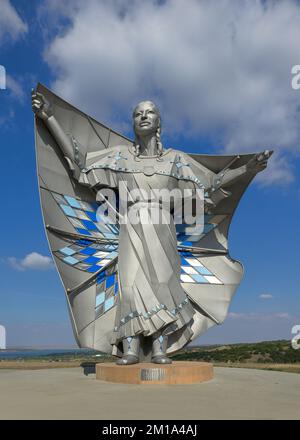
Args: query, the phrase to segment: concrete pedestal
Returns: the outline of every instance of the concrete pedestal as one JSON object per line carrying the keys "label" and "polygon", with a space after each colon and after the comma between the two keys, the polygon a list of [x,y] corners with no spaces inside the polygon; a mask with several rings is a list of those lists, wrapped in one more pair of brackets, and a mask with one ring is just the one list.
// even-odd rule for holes
{"label": "concrete pedestal", "polygon": [[126,365],[119,366],[114,363],[100,363],[96,365],[96,378],[104,381],[129,384],[187,384],[198,383],[211,380],[213,377],[213,368],[212,364],[204,362],[173,362],[172,364],[162,365],[151,363],[140,363],[126,366]]}

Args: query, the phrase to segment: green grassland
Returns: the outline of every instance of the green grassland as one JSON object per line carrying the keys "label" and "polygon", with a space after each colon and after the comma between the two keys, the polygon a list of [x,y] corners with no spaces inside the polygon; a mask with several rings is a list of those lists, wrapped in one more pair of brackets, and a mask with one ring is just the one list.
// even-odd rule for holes
{"label": "green grassland", "polygon": [[[184,349],[171,356],[173,361],[197,361],[210,362],[217,366],[264,369],[300,373],[300,349],[296,350],[291,347],[291,342],[286,340],[280,340],[276,341],[267,341],[255,343],[246,343],[222,345],[198,346],[191,346]],[[115,358],[105,354],[99,354],[92,350],[75,353],[60,353],[30,358],[23,358],[11,360],[0,360],[0,369],[8,368],[27,369],[56,368],[68,368],[81,366],[87,363],[94,364],[100,362],[115,362]]]}
{"label": "green grassland", "polygon": [[277,341],[267,341],[255,343],[248,343],[224,345],[220,345],[196,347],[189,347],[172,356],[173,359],[179,361],[199,361],[225,363],[270,363],[291,364],[300,363],[300,349],[296,350],[291,347],[290,341],[282,340]]}
{"label": "green grassland", "polygon": [[291,341],[279,340],[277,341],[267,341],[255,343],[244,343],[238,344],[220,345],[193,347],[188,347],[172,356],[173,361],[197,361],[210,362],[217,366],[261,369],[300,373],[300,349],[296,350],[291,347]]}

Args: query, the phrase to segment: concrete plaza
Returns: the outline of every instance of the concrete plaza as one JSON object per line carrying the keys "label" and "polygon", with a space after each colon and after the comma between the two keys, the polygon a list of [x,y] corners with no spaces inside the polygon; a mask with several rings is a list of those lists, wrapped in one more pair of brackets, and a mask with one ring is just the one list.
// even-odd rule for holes
{"label": "concrete plaza", "polygon": [[74,419],[123,420],[134,419],[138,420],[231,419],[300,419],[300,374],[257,370],[256,369],[215,368],[215,378],[209,382],[193,385],[127,385],[103,382],[95,379],[95,375],[84,376],[82,368],[31,370],[0,370],[0,419]]}

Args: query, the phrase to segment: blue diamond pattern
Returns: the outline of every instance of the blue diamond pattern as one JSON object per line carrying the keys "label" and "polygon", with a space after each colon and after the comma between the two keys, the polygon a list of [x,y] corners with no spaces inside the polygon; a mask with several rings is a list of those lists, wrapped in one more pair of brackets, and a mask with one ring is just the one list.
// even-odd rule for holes
{"label": "blue diamond pattern", "polygon": [[87,230],[88,229],[90,231],[97,231],[98,233],[98,229],[93,221],[86,220],[82,219],[81,221]]}
{"label": "blue diamond pattern", "polygon": [[71,265],[73,265],[79,262],[78,261],[78,260],[70,256],[63,258],[63,261]]}
{"label": "blue diamond pattern", "polygon": [[117,239],[119,231],[118,226],[113,224],[106,224],[99,218],[97,218],[97,210],[101,203],[82,201],[71,196],[54,193],[51,193],[64,213],[75,228],[78,233],[82,235],[110,238],[113,239]]}
{"label": "blue diamond pattern", "polygon": [[97,249],[96,248],[86,247],[87,248],[82,248],[84,249],[80,250],[80,254],[87,255],[92,255],[97,252]]}
{"label": "blue diamond pattern", "polygon": [[89,257],[83,260],[83,262],[89,264],[93,264],[91,265],[99,263],[101,260],[101,259],[96,257],[90,256]]}
{"label": "blue diamond pattern", "polygon": [[114,274],[110,276],[109,276],[106,281],[106,287],[108,288],[114,284],[115,282],[115,278]]}
{"label": "blue diamond pattern", "polygon": [[75,228],[79,234],[86,235],[92,235],[88,230],[79,228]]}
{"label": "blue diamond pattern", "polygon": [[69,217],[74,217],[76,218],[77,216],[74,210],[69,206],[62,204],[60,204],[60,206],[63,210],[65,214]]}
{"label": "blue diamond pattern", "polygon": [[[70,220],[75,230],[82,235],[86,235],[87,239],[76,240],[69,246],[60,249],[54,254],[67,264],[78,269],[91,273],[97,272],[114,258],[118,255],[117,242],[105,245],[99,245],[92,242],[88,239],[89,236],[103,237],[117,239],[119,231],[117,225],[110,224],[106,224],[102,221],[98,221],[96,211],[100,205],[96,203],[91,203],[79,200],[71,196],[51,193],[64,213]],[[96,282],[97,290],[95,306],[97,318],[114,306],[118,295],[118,284],[116,272],[108,274],[104,269],[97,277]],[[211,276],[215,277],[203,264],[199,265],[194,265],[189,262],[197,260],[197,256],[189,252],[180,252],[181,260],[181,266],[186,268],[191,266],[194,270],[192,274],[182,270],[182,276],[191,278],[189,282],[198,283],[209,283],[204,276]],[[195,234],[191,236],[185,233],[186,229],[189,225],[180,224],[176,225],[178,244],[186,246],[191,246],[195,245]],[[206,234],[215,228],[225,216],[219,216],[218,222],[212,215],[205,215],[205,225],[201,235],[196,240],[198,241]],[[90,220],[82,218],[85,214]],[[102,256],[95,256],[98,252]],[[105,260],[102,265],[101,260]]]}
{"label": "blue diamond pattern", "polygon": [[105,299],[105,292],[101,292],[100,294],[96,296],[96,306],[97,308],[100,304],[104,303]]}
{"label": "blue diamond pattern", "polygon": [[116,304],[116,300],[118,292],[118,285],[116,272],[108,274],[104,270],[97,278],[97,291],[95,308],[96,310],[96,316],[97,318],[102,315],[109,310]]}
{"label": "blue diamond pattern", "polygon": [[224,284],[206,267],[205,267],[197,255],[192,253],[182,251],[184,252],[180,252],[181,264],[181,281],[183,282],[207,284]]}
{"label": "blue diamond pattern", "polygon": [[76,251],[69,247],[65,247],[65,248],[60,249],[60,253],[61,252],[66,255],[70,256],[74,254],[75,252],[76,254]]}
{"label": "blue diamond pattern", "polygon": [[74,208],[81,209],[81,205],[80,205],[79,201],[74,198],[70,196],[64,195],[64,197],[70,206]]}
{"label": "blue diamond pattern", "polygon": [[93,273],[94,273],[100,270],[101,268],[101,266],[96,265],[92,265],[94,266],[91,266],[88,268],[87,269],[88,272]]}
{"label": "blue diamond pattern", "polygon": [[97,217],[95,212],[85,211],[85,213],[86,213],[88,217],[90,217],[93,222],[97,222],[97,220],[98,222]]}
{"label": "blue diamond pattern", "polygon": [[204,226],[202,231],[201,229],[199,233],[195,233],[192,235],[186,233],[191,226],[186,224],[176,224],[176,229],[178,245],[187,246],[193,246],[197,242],[203,238],[208,233],[217,227],[221,221],[223,221],[226,215],[221,215],[215,216],[211,214],[204,214]]}
{"label": "blue diamond pattern", "polygon": [[104,302],[104,312],[105,312],[111,308],[114,304],[115,299],[113,298],[115,297],[110,297],[109,299]]}

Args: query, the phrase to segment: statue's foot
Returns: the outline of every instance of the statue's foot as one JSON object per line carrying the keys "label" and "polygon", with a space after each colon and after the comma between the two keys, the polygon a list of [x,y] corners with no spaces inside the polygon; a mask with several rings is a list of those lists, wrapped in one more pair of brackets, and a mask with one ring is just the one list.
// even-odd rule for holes
{"label": "statue's foot", "polygon": [[162,355],[158,356],[152,357],[151,361],[152,363],[161,364],[171,364],[172,362],[172,360],[166,356],[165,355]]}
{"label": "statue's foot", "polygon": [[126,355],[116,361],[116,364],[119,365],[130,365],[134,364],[139,363],[139,358],[137,356],[131,355]]}

